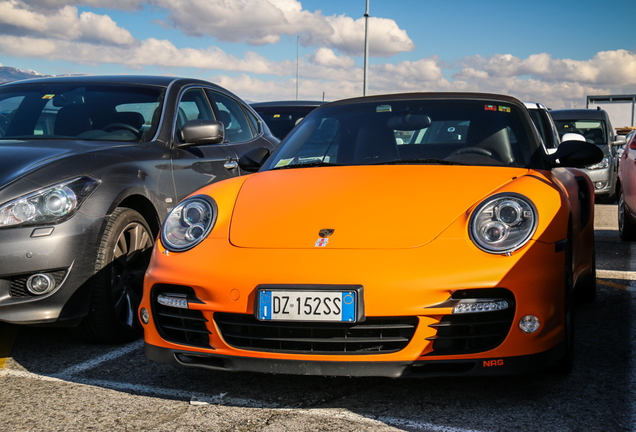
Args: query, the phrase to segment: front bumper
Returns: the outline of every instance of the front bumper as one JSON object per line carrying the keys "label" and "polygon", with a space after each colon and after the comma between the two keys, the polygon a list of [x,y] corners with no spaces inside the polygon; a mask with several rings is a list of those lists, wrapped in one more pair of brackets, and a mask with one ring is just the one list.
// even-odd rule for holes
{"label": "front bumper", "polygon": [[484,376],[518,374],[535,372],[556,365],[565,352],[565,344],[562,343],[544,352],[523,356],[504,358],[488,358],[459,360],[440,360],[405,362],[320,361],[272,359],[227,356],[211,354],[202,354],[154,346],[146,343],[144,350],[147,358],[160,363],[225,371],[241,371],[282,374],[334,376],[382,377],[397,378],[418,378],[444,376]]}
{"label": "front bumper", "polygon": [[[0,251],[0,321],[18,324],[49,324],[54,323],[72,325],[88,313],[91,292],[85,285],[95,272],[95,262],[104,218],[92,218],[78,212],[70,219],[57,225],[0,229],[0,243],[2,247]],[[34,295],[27,290],[26,282],[30,275],[39,273],[56,274],[56,286],[53,291],[42,295]]]}
{"label": "front bumper", "polygon": [[[330,375],[385,376],[474,374],[478,375],[513,373],[541,369],[555,363],[563,352],[564,330],[563,326],[565,253],[552,244],[532,242],[510,257],[486,254],[476,249],[467,239],[438,239],[426,246],[401,250],[262,250],[234,248],[222,239],[213,239],[186,253],[163,255],[161,247],[156,247],[145,281],[141,307],[150,312],[149,322],[144,326],[148,358],[162,362],[231,370]],[[406,346],[390,352],[344,352],[331,354],[239,346],[224,333],[214,316],[217,312],[253,317],[256,286],[263,284],[309,284],[329,285],[356,284],[364,287],[365,318],[394,317],[414,317],[418,323]],[[496,346],[478,349],[468,343],[467,349],[436,349],[435,342],[440,327],[453,312],[447,302],[455,292],[473,291],[481,292],[508,291],[515,306],[506,331]],[[185,287],[193,292],[197,303],[191,303],[192,319],[201,325],[190,334],[206,333],[205,339],[170,339],[162,330],[152,290],[160,288],[164,292]],[[527,315],[537,316],[541,323],[539,330],[531,334],[522,333],[518,322]]]}
{"label": "front bumper", "polygon": [[592,182],[594,187],[594,191],[595,195],[611,195],[614,191],[616,180],[615,175],[612,179],[612,173],[611,166],[607,168],[591,170],[586,168],[582,169],[588,176]]}

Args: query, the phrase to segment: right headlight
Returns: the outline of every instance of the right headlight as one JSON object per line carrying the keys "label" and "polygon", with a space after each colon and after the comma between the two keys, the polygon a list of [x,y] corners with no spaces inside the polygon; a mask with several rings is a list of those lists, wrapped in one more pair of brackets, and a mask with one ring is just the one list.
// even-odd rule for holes
{"label": "right headlight", "polygon": [[177,205],[171,212],[164,223],[161,234],[162,243],[166,249],[175,252],[180,252],[188,250],[194,247],[206,238],[212,229],[216,221],[217,213],[217,207],[215,202],[212,198],[205,195],[198,195],[186,199]]}
{"label": "right headlight", "polygon": [[522,247],[533,235],[537,227],[538,217],[536,209],[530,200],[520,195],[514,194],[499,194],[486,199],[477,207],[471,216],[469,226],[470,238],[477,247],[486,252],[496,254],[508,254]]}
{"label": "right headlight", "polygon": [[32,225],[37,224],[53,224],[62,222],[72,216],[86,199],[90,196],[101,182],[91,177],[85,176],[44,188],[6,203],[0,207],[0,227]]}

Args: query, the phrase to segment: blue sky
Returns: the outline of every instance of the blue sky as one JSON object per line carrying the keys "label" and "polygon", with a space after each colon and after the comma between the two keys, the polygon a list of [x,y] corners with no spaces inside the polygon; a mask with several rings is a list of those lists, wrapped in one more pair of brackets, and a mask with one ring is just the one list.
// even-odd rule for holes
{"label": "blue sky", "polygon": [[[363,18],[366,0],[0,0],[0,64],[50,75],[75,73],[88,74],[153,74],[191,76],[212,80],[250,101],[295,98],[297,36],[300,41],[299,70],[299,99],[334,99],[362,95],[363,57]],[[369,94],[421,91],[479,91],[511,94],[522,99],[538,101],[554,108],[584,106],[588,94],[636,94],[636,31],[627,19],[636,16],[636,1],[511,1],[449,0],[442,2],[418,0],[370,0],[370,51]]]}

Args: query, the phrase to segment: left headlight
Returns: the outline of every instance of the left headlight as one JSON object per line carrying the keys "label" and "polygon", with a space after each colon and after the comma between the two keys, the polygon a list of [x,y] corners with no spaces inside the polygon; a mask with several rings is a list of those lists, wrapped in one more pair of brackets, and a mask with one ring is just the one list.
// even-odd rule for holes
{"label": "left headlight", "polygon": [[164,223],[161,234],[161,239],[163,244],[166,249],[174,252],[180,252],[188,250],[194,247],[204,240],[212,229],[216,221],[217,213],[217,207],[215,202],[211,197],[204,195],[198,195],[186,199],[177,205],[171,212]]}
{"label": "left headlight", "polygon": [[0,206],[0,227],[23,225],[58,223],[70,217],[90,195],[100,183],[98,180],[85,176],[42,189],[11,201]]}
{"label": "left headlight", "polygon": [[470,219],[469,230],[471,239],[475,245],[485,252],[496,254],[503,254],[510,253],[522,247],[533,235],[537,227],[538,217],[536,209],[532,202],[523,196],[514,194],[501,194],[487,198],[474,211]]}
{"label": "left headlight", "polygon": [[596,164],[585,167],[590,170],[604,169],[609,167],[609,156],[605,156],[602,160],[602,161]]}

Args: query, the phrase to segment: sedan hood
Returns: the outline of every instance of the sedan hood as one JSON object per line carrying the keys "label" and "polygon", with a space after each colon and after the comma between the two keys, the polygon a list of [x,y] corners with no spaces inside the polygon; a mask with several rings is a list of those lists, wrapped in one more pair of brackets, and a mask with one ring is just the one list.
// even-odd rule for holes
{"label": "sedan hood", "polygon": [[325,240],[319,243],[321,230],[335,230],[328,238],[327,248],[363,248],[372,249],[417,247],[430,242],[458,217],[499,187],[526,173],[526,169],[514,168],[422,165],[396,166],[362,166],[307,168],[270,171],[256,174],[247,179],[238,195],[230,230],[230,241],[235,246],[249,248],[312,248],[325,246]]}
{"label": "sedan hood", "polygon": [[94,143],[86,144],[80,142],[53,140],[47,141],[0,141],[0,188],[23,176],[28,173],[52,162],[70,155],[99,149],[105,147],[103,144]]}

